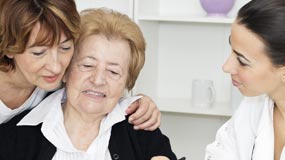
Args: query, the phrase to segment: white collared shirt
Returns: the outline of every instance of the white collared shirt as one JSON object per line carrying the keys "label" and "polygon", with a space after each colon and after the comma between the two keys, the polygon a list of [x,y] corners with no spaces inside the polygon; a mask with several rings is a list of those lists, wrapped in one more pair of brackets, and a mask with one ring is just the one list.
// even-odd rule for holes
{"label": "white collared shirt", "polygon": [[86,151],[81,151],[75,148],[71,142],[65,129],[62,108],[61,104],[64,99],[65,94],[65,90],[61,89],[48,97],[44,100],[35,108],[22,119],[17,125],[21,126],[26,125],[33,126],[38,124],[43,123],[41,130],[43,134],[57,149],[57,150],[52,160],[96,160],[94,159],[103,160],[112,160],[108,149],[109,141],[111,134],[111,129],[113,125],[124,120],[126,115],[125,111],[128,106],[133,102],[142,96],[137,96],[121,99],[114,109],[105,118],[101,120],[100,129],[98,135]]}
{"label": "white collared shirt", "polygon": [[[6,106],[0,99],[0,124],[6,122],[18,114],[28,109],[33,108],[37,105],[43,100],[47,93],[47,91],[45,91],[39,88],[35,88],[35,89],[30,97],[19,107],[15,109],[11,109]],[[17,98],[16,96],[15,99]]]}
{"label": "white collared shirt", "polygon": [[[231,119],[228,121],[218,130],[215,141],[207,146],[205,160],[274,160],[274,139],[273,116],[274,102],[266,95],[255,97],[246,97],[241,103],[238,109]],[[283,149],[280,160],[285,160],[285,149]]]}

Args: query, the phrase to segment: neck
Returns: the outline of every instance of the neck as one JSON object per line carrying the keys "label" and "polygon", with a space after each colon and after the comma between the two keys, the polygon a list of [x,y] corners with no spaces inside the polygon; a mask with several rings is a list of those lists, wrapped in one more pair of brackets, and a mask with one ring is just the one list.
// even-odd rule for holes
{"label": "neck", "polygon": [[277,107],[283,118],[285,121],[285,100],[283,101],[279,101],[275,102],[275,107]]}
{"label": "neck", "polygon": [[30,96],[35,88],[35,86],[28,83],[27,82],[25,79],[18,77],[16,72],[1,72],[0,70],[0,78],[1,76],[0,83],[0,97],[1,101],[11,109],[15,109],[21,106]]}
{"label": "neck", "polygon": [[103,116],[97,117],[91,116],[93,117],[89,117],[90,115],[81,114],[72,107],[70,106],[64,106],[63,108],[64,120],[64,124],[67,131],[67,133],[73,144],[77,149],[86,151],[97,136],[99,132],[101,120],[105,117]]}
{"label": "neck", "polygon": [[28,88],[35,87],[34,85],[27,81],[27,80],[24,75],[20,72],[19,73],[16,69],[15,71],[4,72],[0,71],[1,82],[3,82],[7,84],[12,85],[15,87],[20,88]]}
{"label": "neck", "polygon": [[274,102],[275,108],[276,106],[281,113],[284,119],[285,119],[285,85],[282,83],[283,84],[279,85],[275,88],[278,88],[272,91],[272,92],[268,94],[269,96]]}

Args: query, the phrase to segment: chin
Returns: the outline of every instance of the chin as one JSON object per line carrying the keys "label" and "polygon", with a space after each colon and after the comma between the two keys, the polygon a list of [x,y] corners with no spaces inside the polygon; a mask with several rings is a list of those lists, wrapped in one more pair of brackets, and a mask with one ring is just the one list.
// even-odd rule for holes
{"label": "chin", "polygon": [[60,88],[61,88],[62,84],[61,82],[57,82],[59,83],[50,84],[42,86],[39,85],[38,87],[46,91],[54,91]]}
{"label": "chin", "polygon": [[253,97],[261,95],[262,93],[253,92],[240,90],[241,94],[244,96],[249,97]]}
{"label": "chin", "polygon": [[114,107],[109,107],[101,104],[101,105],[96,104],[92,103],[88,103],[86,104],[87,103],[83,104],[80,106],[85,106],[81,108],[83,112],[84,111],[86,114],[90,115],[95,114],[93,115],[98,115],[105,116],[112,111]]}

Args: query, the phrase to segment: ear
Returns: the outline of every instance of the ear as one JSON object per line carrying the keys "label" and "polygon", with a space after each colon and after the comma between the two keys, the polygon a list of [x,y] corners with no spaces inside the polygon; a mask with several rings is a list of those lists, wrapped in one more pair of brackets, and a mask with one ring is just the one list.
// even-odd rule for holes
{"label": "ear", "polygon": [[62,81],[65,83],[66,83],[68,75],[66,74],[68,74],[67,71],[66,72],[63,77]]}
{"label": "ear", "polygon": [[11,59],[15,58],[14,57],[14,54],[12,54],[8,53],[7,55],[6,53],[6,57],[10,58]]}
{"label": "ear", "polygon": [[281,66],[283,67],[279,68],[280,70],[280,77],[281,83],[282,81],[285,85],[285,66]]}

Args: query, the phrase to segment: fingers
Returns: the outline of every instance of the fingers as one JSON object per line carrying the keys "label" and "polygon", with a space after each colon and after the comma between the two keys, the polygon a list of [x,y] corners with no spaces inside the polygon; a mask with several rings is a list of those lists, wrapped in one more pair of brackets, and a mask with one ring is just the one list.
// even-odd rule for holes
{"label": "fingers", "polygon": [[131,109],[129,110],[133,110],[133,108],[137,108],[137,109],[129,118],[129,122],[133,124],[134,124],[134,129],[141,129],[150,130],[154,130],[160,126],[160,122],[161,114],[155,103],[147,96],[144,96],[136,102],[138,102],[138,104],[133,104],[135,105],[139,105],[138,109],[137,106],[131,106]]}
{"label": "fingers", "polygon": [[156,157],[152,157],[151,160],[168,160],[170,159],[164,156],[154,156]]}
{"label": "fingers", "polygon": [[126,112],[127,114],[131,114],[135,112],[138,108],[139,107],[139,103],[137,99],[136,101],[135,101],[127,108]]}
{"label": "fingers", "polygon": [[150,119],[138,125],[136,125],[135,124],[134,129],[142,129],[150,131],[152,131],[156,129],[160,126],[161,122],[161,113],[159,111],[155,111],[152,115]]}
{"label": "fingers", "polygon": [[137,100],[137,105],[138,105],[137,109],[134,114],[133,112],[132,114],[129,118],[129,122],[135,125],[137,125],[144,122],[150,118],[151,112],[153,110],[154,106],[151,106],[150,101],[148,101],[147,102],[146,97],[142,97],[141,99]]}

